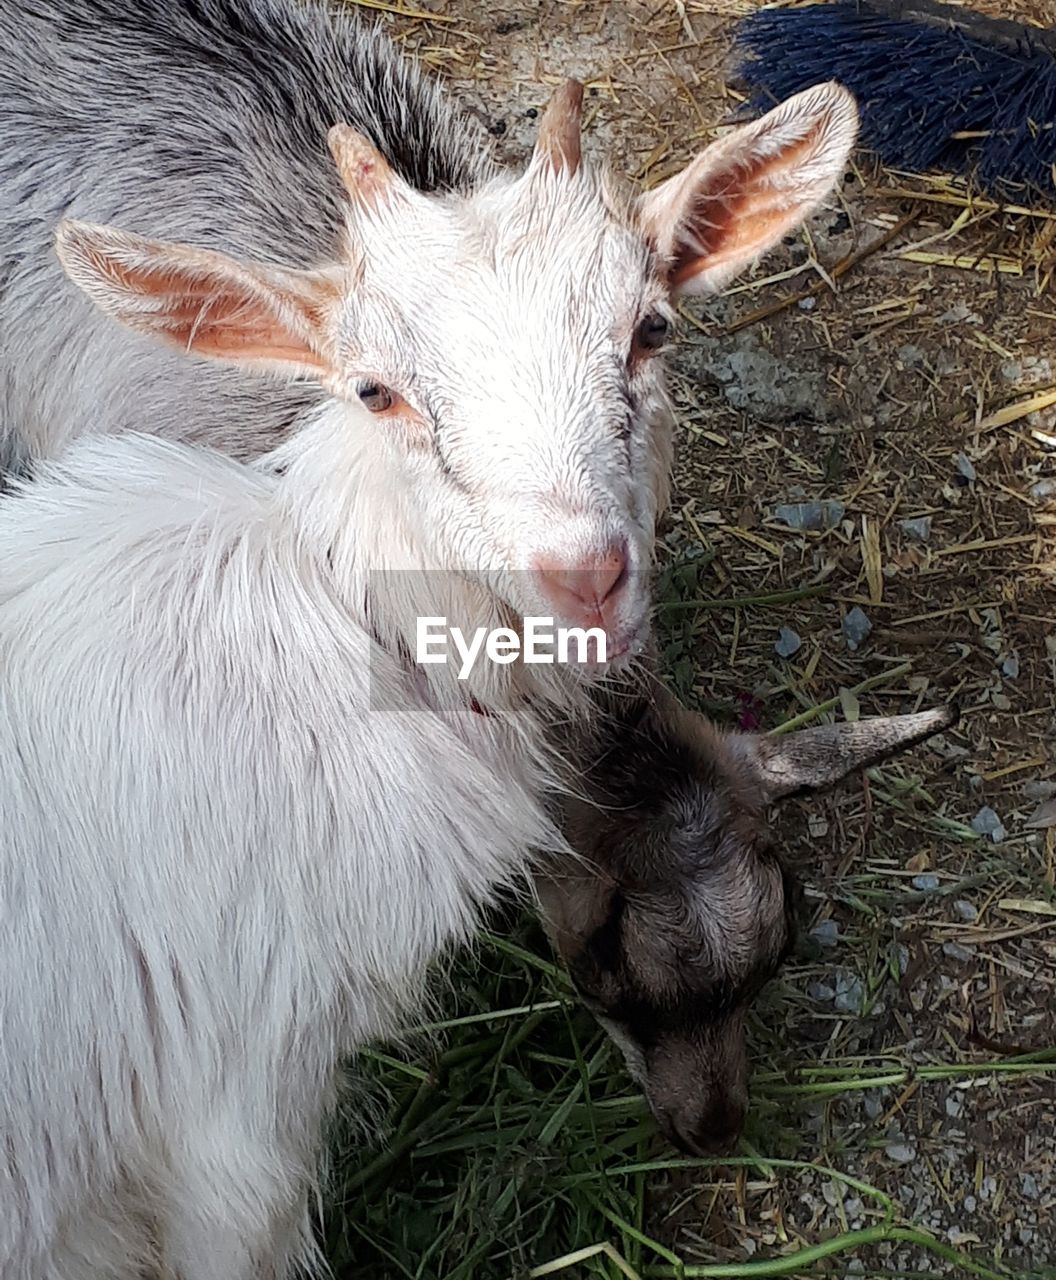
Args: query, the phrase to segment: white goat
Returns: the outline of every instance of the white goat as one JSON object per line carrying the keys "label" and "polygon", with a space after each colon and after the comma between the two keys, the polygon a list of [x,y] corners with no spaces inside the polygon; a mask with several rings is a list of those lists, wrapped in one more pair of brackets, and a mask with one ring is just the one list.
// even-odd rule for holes
{"label": "white goat", "polygon": [[659,362],[674,290],[714,287],[791,229],[829,190],[853,140],[856,114],[849,96],[830,85],[796,99],[703,152],[680,174],[637,202],[580,161],[577,87],[557,93],[524,176],[490,176],[467,192],[427,195],[412,188],[359,133],[338,126],[330,142],[349,196],[345,243],[318,268],[265,266],[77,222],[62,227],[58,247],[67,272],[106,312],[199,357],[316,380],[330,393],[279,449],[251,468],[205,450],[137,435],[82,440],[0,506],[0,751],[9,766],[0,805],[0,1263],[3,1280],[281,1277],[308,1255],[307,1202],[338,1061],[366,1039],[395,1029],[433,955],[468,932],[482,903],[529,867],[530,850],[562,847],[544,811],[551,711],[590,711],[584,682],[562,668],[481,667],[465,688],[447,666],[413,670],[405,658],[426,598],[453,621],[517,624],[529,612],[605,629],[611,652],[633,651],[648,627],[645,575],[666,480],[670,421]]}

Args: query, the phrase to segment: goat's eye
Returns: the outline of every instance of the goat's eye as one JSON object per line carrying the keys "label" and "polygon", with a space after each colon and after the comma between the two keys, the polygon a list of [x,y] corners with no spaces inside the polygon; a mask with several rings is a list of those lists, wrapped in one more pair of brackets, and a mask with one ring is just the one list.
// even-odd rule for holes
{"label": "goat's eye", "polygon": [[669,321],[662,314],[654,312],[644,317],[637,326],[634,339],[636,348],[643,351],[655,351],[662,347],[667,341],[670,329]]}
{"label": "goat's eye", "polygon": [[368,382],[361,386],[358,393],[361,402],[370,412],[378,414],[383,413],[391,409],[396,401],[396,396],[390,389],[378,383]]}

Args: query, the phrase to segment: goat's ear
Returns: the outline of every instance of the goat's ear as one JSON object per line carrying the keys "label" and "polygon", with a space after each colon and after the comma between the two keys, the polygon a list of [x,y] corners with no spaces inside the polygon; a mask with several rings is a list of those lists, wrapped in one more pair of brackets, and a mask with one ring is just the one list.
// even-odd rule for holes
{"label": "goat's ear", "polygon": [[673,292],[713,293],[806,219],[830,192],[843,171],[857,136],[858,116],[855,98],[835,82],[819,85],[789,99],[757,121],[738,127],[699,153],[684,170],[640,198],[638,208],[642,228],[666,267]]}
{"label": "goat's ear", "polygon": [[728,740],[759,786],[768,803],[805,791],[814,791],[831,787],[851,773],[879,762],[952,726],[959,719],[956,708],[949,707],[923,712],[805,729],[783,735],[734,735]]}
{"label": "goat's ear", "polygon": [[150,240],[109,227],[67,220],[58,227],[55,249],[68,276],[104,311],[123,323],[202,357],[325,381],[331,370],[326,356],[325,321],[339,294],[333,281],[323,274],[241,263],[216,252]]}

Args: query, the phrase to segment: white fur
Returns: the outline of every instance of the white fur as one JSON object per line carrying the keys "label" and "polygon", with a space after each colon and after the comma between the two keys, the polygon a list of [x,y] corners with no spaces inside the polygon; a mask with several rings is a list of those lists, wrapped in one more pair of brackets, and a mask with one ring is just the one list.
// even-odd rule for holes
{"label": "white fur", "polygon": [[460,710],[445,716],[368,634],[357,603],[365,578],[335,571],[380,513],[346,471],[349,521],[331,544],[307,531],[330,527],[332,494],[309,460],[333,426],[324,419],[306,432],[302,462],[282,476],[141,436],[82,442],[42,480],[0,506],[0,754],[8,763],[0,801],[0,1046],[0,1273],[8,1280],[138,1276],[139,1260],[187,1280],[284,1274],[275,1259],[296,1254],[325,1111],[340,1059],[369,1038],[391,1033],[437,951],[471,932],[478,907],[525,868],[528,848],[559,845],[538,803],[546,779],[532,763],[531,733]]}
{"label": "white fur", "polygon": [[[469,934],[483,902],[529,870],[532,849],[568,852],[546,817],[554,714],[589,720],[584,683],[562,669],[480,666],[467,690],[442,666],[412,672],[400,658],[422,613],[444,614],[465,629],[544,611],[531,564],[552,551],[575,563],[624,538],[632,571],[613,626],[628,638],[645,632],[654,522],[665,501],[672,426],[659,359],[631,359],[636,326],[649,312],[669,310],[673,269],[706,245],[722,275],[774,242],[770,221],[704,238],[688,212],[709,191],[685,182],[635,205],[587,165],[555,173],[542,154],[523,176],[498,176],[476,159],[468,130],[382,45],[311,5],[95,1],[49,0],[41,7],[0,0],[0,84],[21,144],[0,160],[2,382],[11,389],[0,433],[0,465],[24,469],[76,442],[0,509],[0,1014],[0,1278],[8,1280],[281,1280],[310,1253],[306,1212],[338,1062],[367,1039],[394,1032],[435,954]],[[235,371],[188,361],[103,319],[60,275],[50,247],[60,215],[115,222],[212,251],[210,289],[200,293],[202,253],[148,249],[136,268],[183,263],[182,298],[137,291],[127,235],[84,225],[65,242],[65,270],[104,309],[157,339],[200,304],[189,347],[224,307],[251,350],[267,316],[294,373],[325,366],[322,393],[253,382],[259,359]],[[392,201],[346,209],[323,155],[324,132],[343,115],[403,156]],[[826,101],[807,105],[832,177],[851,143],[846,129],[829,129]],[[357,400],[366,379],[390,385],[410,412],[372,418]],[[811,160],[809,196],[796,205],[795,145],[780,199],[791,223],[806,215],[825,177]],[[218,445],[254,465],[126,429]],[[54,117],[90,121],[73,149]],[[165,181],[154,180],[160,131],[168,138]],[[755,163],[768,207],[772,155]],[[720,167],[718,202],[731,193]]]}

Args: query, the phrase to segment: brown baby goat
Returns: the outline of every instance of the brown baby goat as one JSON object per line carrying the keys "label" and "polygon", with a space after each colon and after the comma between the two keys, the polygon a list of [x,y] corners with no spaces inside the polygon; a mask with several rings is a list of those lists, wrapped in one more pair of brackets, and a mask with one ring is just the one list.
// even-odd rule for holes
{"label": "brown baby goat", "polygon": [[554,944],[582,998],[619,1045],[660,1126],[672,1143],[696,1155],[727,1151],[740,1135],[748,1100],[744,1018],[749,1005],[788,954],[794,939],[796,883],[772,841],[765,816],[769,804],[800,792],[823,789],[954,724],[958,713],[949,708],[807,729],[780,736],[723,733],[656,684],[648,694],[613,697],[602,752],[575,797],[565,800],[564,833],[585,859],[579,871],[564,861],[558,874],[538,880],[538,890]]}

